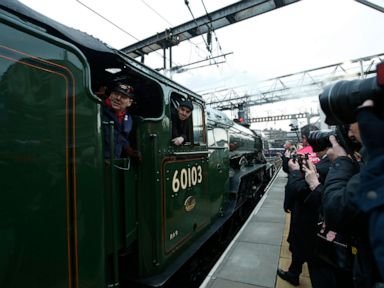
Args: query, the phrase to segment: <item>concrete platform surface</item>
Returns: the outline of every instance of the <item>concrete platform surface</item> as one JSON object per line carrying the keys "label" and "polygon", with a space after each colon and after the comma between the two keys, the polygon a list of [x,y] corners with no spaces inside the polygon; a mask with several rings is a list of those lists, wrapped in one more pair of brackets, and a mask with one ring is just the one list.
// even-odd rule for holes
{"label": "concrete platform surface", "polygon": [[[228,247],[200,287],[201,288],[282,288],[295,287],[276,276],[277,267],[287,270],[290,263],[290,254],[286,240],[288,235],[290,215],[285,213],[283,209],[284,189],[287,179],[286,175],[281,169],[277,176],[245,224]],[[306,265],[304,265],[299,287],[304,288],[312,288]]]}

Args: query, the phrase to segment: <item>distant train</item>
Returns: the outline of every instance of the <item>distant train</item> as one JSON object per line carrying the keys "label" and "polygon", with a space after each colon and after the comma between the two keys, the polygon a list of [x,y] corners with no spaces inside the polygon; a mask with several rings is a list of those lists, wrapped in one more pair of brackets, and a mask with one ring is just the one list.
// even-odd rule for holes
{"label": "distant train", "polygon": [[[132,281],[152,286],[160,286],[179,269],[214,232],[248,201],[260,198],[263,188],[273,176],[276,167],[265,160],[260,137],[250,130],[232,121],[221,112],[207,109],[202,97],[86,34],[60,24],[32,10],[16,1],[4,0],[0,4],[0,164],[1,186],[0,219],[0,287],[124,287]],[[101,88],[108,86],[115,77],[123,77],[134,86],[137,102],[134,113],[134,130],[132,142],[142,154],[142,160],[126,159],[103,159],[103,125],[111,125],[101,120]],[[193,101],[191,143],[178,147],[171,145],[171,112],[184,98]]]}

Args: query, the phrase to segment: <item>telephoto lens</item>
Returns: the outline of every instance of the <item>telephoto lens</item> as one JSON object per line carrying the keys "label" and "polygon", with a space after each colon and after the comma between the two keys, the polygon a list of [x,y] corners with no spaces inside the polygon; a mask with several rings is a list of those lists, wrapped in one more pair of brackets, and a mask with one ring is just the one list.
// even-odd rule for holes
{"label": "telephoto lens", "polygon": [[335,131],[331,130],[318,130],[316,131],[311,131],[307,139],[314,152],[317,152],[325,150],[327,148],[332,147],[332,146],[329,140],[329,136],[332,135],[336,135]]}
{"label": "telephoto lens", "polygon": [[355,151],[359,151],[361,148],[361,144],[357,142],[351,140],[348,135],[349,125],[345,124],[343,125],[337,125],[334,130],[323,130],[311,131],[307,139],[312,148],[314,152],[319,152],[331,147],[333,146],[329,140],[330,135],[334,135],[337,141],[345,150],[348,154],[352,155]]}
{"label": "telephoto lens", "polygon": [[323,92],[319,96],[319,100],[322,111],[325,113],[326,117],[325,121],[328,125],[347,124],[356,122],[356,110],[366,99],[374,99],[376,103],[380,102],[383,103],[384,95],[384,90],[382,87],[378,86],[376,77],[371,77],[371,78],[346,81],[340,81],[325,88]]}

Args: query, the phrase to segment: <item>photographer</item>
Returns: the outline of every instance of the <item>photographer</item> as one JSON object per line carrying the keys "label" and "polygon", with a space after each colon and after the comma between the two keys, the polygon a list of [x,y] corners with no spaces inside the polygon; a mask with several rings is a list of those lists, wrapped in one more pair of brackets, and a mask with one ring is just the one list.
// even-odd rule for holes
{"label": "photographer", "polygon": [[[312,225],[308,227],[309,233],[308,241],[311,245],[311,248],[308,260],[308,268],[312,284],[314,288],[319,287],[352,287],[352,275],[349,271],[345,271],[334,266],[325,261],[316,253],[318,237],[319,228],[318,223],[321,218],[321,204],[324,185],[323,185],[331,165],[331,162],[327,154],[333,148],[328,148],[332,144],[323,137],[328,137],[329,133],[324,133],[324,135],[319,135],[320,140],[316,141],[321,151],[316,151],[319,149],[314,149],[321,160],[317,165],[315,165],[309,161],[302,167],[305,174],[305,180],[307,183],[311,192],[305,200],[305,205],[308,210],[315,211],[317,212],[312,214]],[[312,147],[316,147],[316,145],[311,143]]]}
{"label": "photographer", "polygon": [[[323,152],[312,148],[309,141],[308,142],[311,131],[318,130],[316,126],[308,125],[302,128],[302,136],[303,148],[295,154],[292,155],[288,162],[289,173],[288,180],[285,190],[284,209],[287,213],[291,213],[291,218],[289,234],[287,240],[290,244],[289,248],[291,252],[291,263],[288,272],[278,268],[277,274],[281,278],[295,286],[299,285],[299,276],[302,271],[302,266],[304,262],[308,262],[312,284],[314,288],[327,287],[337,287],[337,285],[330,285],[330,279],[317,268],[321,266],[312,265],[313,261],[314,238],[317,226],[317,222],[319,217],[318,210],[319,212],[320,199],[319,194],[313,193],[304,178],[304,166],[310,163],[313,165],[312,159],[318,159],[314,151]],[[320,164],[320,170],[323,177],[320,179],[324,179],[330,164],[322,166],[326,160]],[[325,155],[325,147],[322,155]],[[307,156],[312,155],[311,159]]]}
{"label": "photographer", "polygon": [[377,113],[374,109],[374,104],[372,100],[366,100],[360,108],[357,115],[357,119],[361,130],[361,137],[367,152],[369,161],[361,173],[361,180],[362,184],[355,202],[358,207],[368,215],[369,227],[369,239],[373,252],[381,277],[381,282],[384,278],[384,190],[384,141],[383,137],[384,133],[384,118]]}
{"label": "photographer", "polygon": [[286,213],[290,213],[291,218],[290,223],[289,232],[287,240],[291,254],[291,263],[287,271],[278,268],[277,275],[284,280],[295,286],[299,286],[299,277],[302,271],[302,267],[305,261],[304,249],[302,245],[305,241],[303,235],[303,226],[302,207],[303,199],[298,199],[299,195],[307,189],[300,169],[300,165],[297,159],[288,159],[287,163],[288,169],[288,181],[285,187],[284,210]]}
{"label": "photographer", "polygon": [[316,131],[320,129],[316,126],[311,124],[309,124],[304,126],[301,129],[301,140],[302,146],[301,148],[297,150],[297,154],[304,155],[302,156],[307,155],[307,156],[311,162],[315,164],[319,162],[320,160],[317,156],[315,151],[314,153],[313,148],[308,141],[308,138],[311,132],[312,131]]}
{"label": "photographer", "polygon": [[286,140],[284,146],[283,144],[284,152],[281,156],[282,162],[282,168],[284,172],[289,173],[288,162],[291,156],[296,150],[296,148],[290,140]]}
{"label": "photographer", "polygon": [[[328,155],[334,157],[333,163],[325,182],[323,202],[323,211],[326,223],[338,231],[342,231],[350,236],[355,247],[355,254],[353,266],[353,279],[354,287],[363,288],[378,287],[383,280],[378,271],[383,267],[378,251],[383,250],[383,243],[378,241],[371,247],[373,231],[378,233],[374,241],[382,238],[382,230],[375,230],[379,227],[383,227],[378,216],[383,209],[381,204],[369,205],[365,206],[370,191],[377,192],[381,190],[366,190],[366,186],[377,182],[379,178],[369,173],[374,172],[369,168],[378,163],[382,152],[379,147],[384,147],[380,138],[383,134],[377,128],[381,122],[377,122],[364,108],[358,113],[358,108],[366,99],[375,99],[382,104],[377,107],[383,107],[384,84],[383,75],[375,77],[348,81],[341,81],[325,89],[319,97],[321,107],[326,116],[326,123],[330,125],[351,123],[349,131],[361,143],[360,132],[362,132],[364,143],[368,147],[368,158],[363,151],[362,161],[356,161],[353,154],[344,147],[340,146],[334,137],[330,137],[334,151]],[[372,249],[374,249],[378,262],[374,261]],[[383,67],[378,66],[377,71],[384,72]],[[364,168],[363,161],[369,160]],[[374,213],[363,213],[367,211],[375,211]],[[356,114],[359,120],[357,125]],[[372,154],[372,149],[377,152]],[[367,173],[371,175],[367,179]],[[365,203],[361,199],[365,197]],[[377,224],[375,228],[370,227]],[[368,138],[367,133],[371,133]]]}
{"label": "photographer", "polygon": [[[349,229],[350,221],[352,216],[356,216],[358,212],[351,201],[354,196],[355,195],[359,185],[360,179],[359,170],[363,162],[359,162],[353,159],[352,154],[348,155],[344,148],[337,142],[336,138],[333,135],[328,138],[332,145],[332,149],[328,150],[328,157],[333,161],[330,170],[330,174],[327,178],[325,184],[325,189],[323,199],[323,211],[325,220],[329,226],[339,231],[345,229]],[[354,137],[359,141],[361,141],[357,123],[350,124],[349,137]]]}
{"label": "photographer", "polygon": [[330,288],[333,287],[352,287],[352,277],[351,273],[336,268],[319,258],[315,252],[317,240],[318,224],[319,219],[321,219],[320,215],[321,199],[323,191],[323,185],[331,164],[331,162],[327,154],[330,149],[331,144],[327,138],[334,131],[315,131],[310,133],[308,140],[321,161],[315,165],[310,161],[306,161],[305,165],[301,168],[305,174],[305,179],[310,191],[304,202],[304,207],[307,212],[305,215],[309,224],[306,228],[306,246],[308,247],[307,258],[308,268],[313,288],[324,287]]}
{"label": "photographer", "polygon": [[[320,130],[314,125],[309,125],[302,126],[301,131],[301,140],[302,146],[299,150],[286,151],[285,156],[283,164],[283,169],[288,175],[288,182],[285,188],[284,209],[285,212],[290,213],[292,210],[295,203],[296,194],[293,192],[291,192],[292,189],[289,184],[290,180],[289,177],[295,177],[296,175],[295,173],[291,174],[291,172],[296,170],[300,171],[300,164],[304,158],[310,158],[313,163],[317,163],[319,159],[317,157],[316,153],[313,152],[313,148],[309,145],[308,139],[310,132],[313,131]],[[290,234],[288,238],[290,240]],[[291,219],[293,216],[291,214]],[[290,227],[290,231],[292,230]],[[289,161],[294,160],[296,161]]]}
{"label": "photographer", "polygon": [[[366,221],[359,208],[354,204],[354,200],[358,192],[360,185],[360,167],[363,163],[352,159],[351,153],[348,155],[344,148],[338,143],[334,136],[330,136],[330,140],[332,147],[328,154],[334,159],[328,175],[325,182],[322,203],[322,211],[324,216],[325,222],[329,228],[343,234],[345,238],[354,239],[350,244],[357,248],[357,253],[353,264],[353,279],[354,287],[358,288],[362,287],[371,288],[376,281],[375,265],[373,265],[372,257],[366,235]],[[354,136],[360,142],[360,135],[357,123],[350,124],[349,136]]]}

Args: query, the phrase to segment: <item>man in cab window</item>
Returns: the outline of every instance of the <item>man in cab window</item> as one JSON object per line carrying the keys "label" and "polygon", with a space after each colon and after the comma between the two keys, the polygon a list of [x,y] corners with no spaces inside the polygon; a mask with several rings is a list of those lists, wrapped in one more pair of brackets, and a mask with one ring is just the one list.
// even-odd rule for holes
{"label": "man in cab window", "polygon": [[191,127],[189,119],[192,113],[193,105],[191,101],[187,100],[180,102],[178,107],[176,111],[172,113],[171,117],[172,123],[172,138],[171,143],[177,146],[190,142]]}

